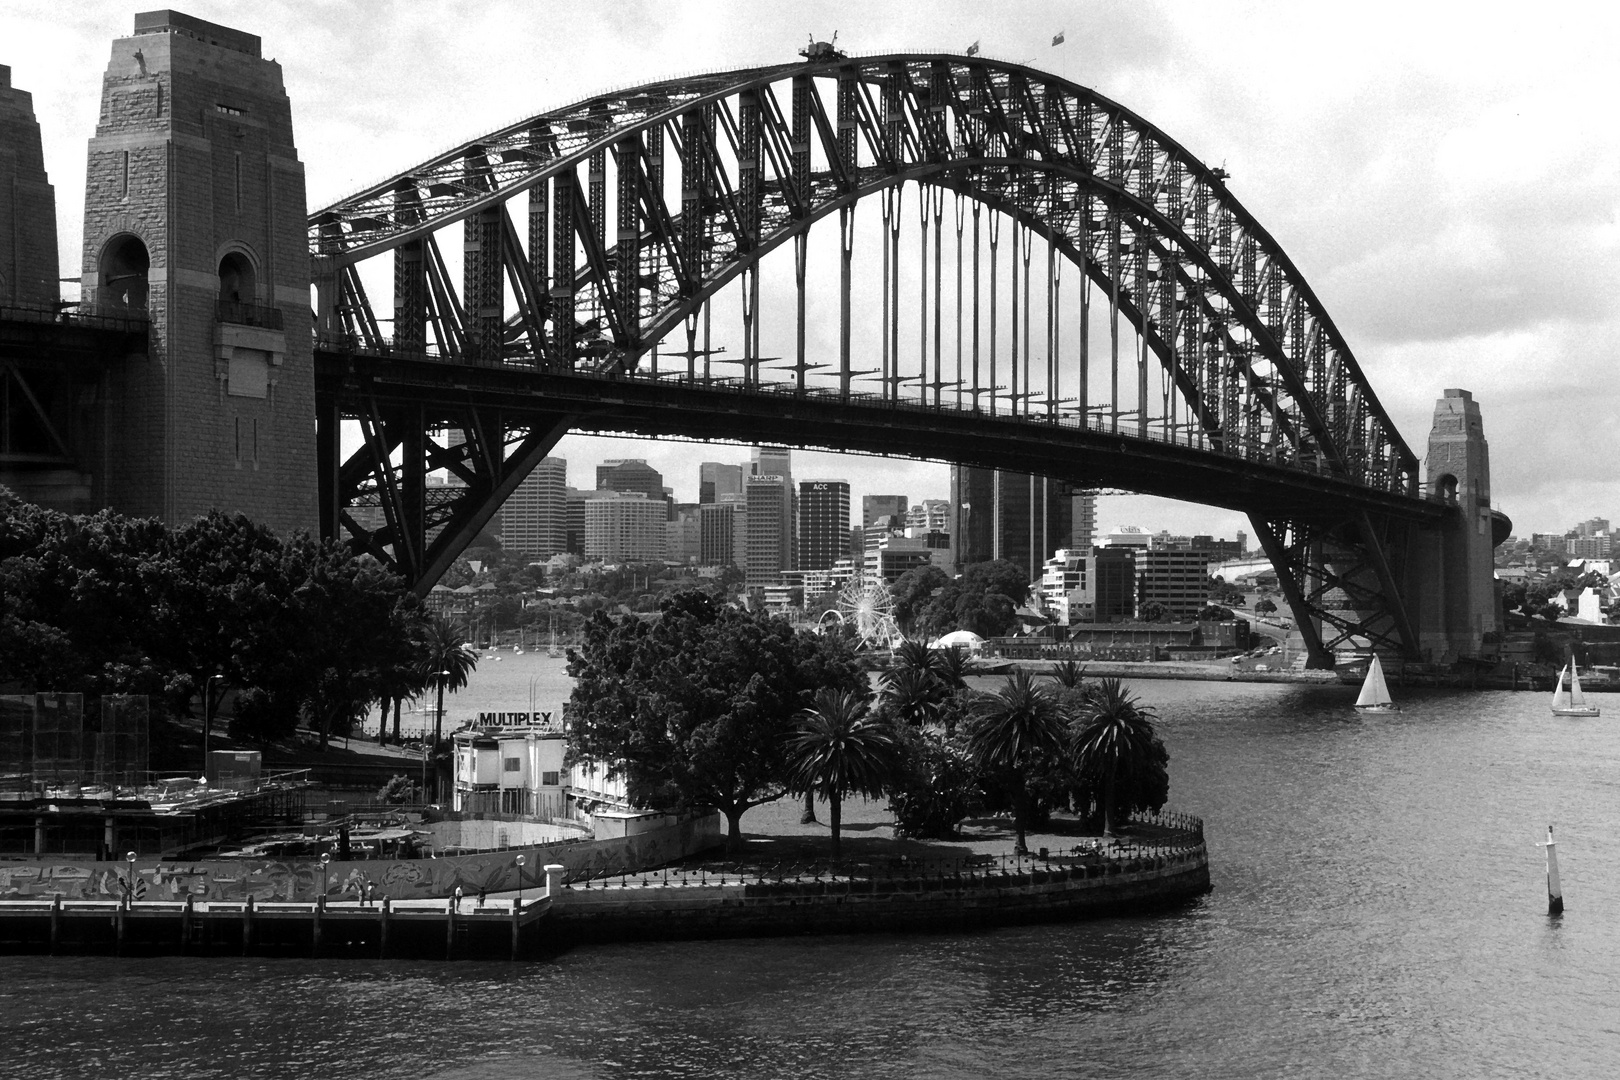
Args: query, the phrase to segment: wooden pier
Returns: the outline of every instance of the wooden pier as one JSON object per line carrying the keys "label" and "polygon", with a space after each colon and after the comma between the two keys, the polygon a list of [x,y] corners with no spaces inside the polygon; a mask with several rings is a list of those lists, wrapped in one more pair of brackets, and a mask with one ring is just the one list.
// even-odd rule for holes
{"label": "wooden pier", "polygon": [[0,901],[0,952],[47,952],[53,954],[157,955],[161,954],[264,955],[365,958],[518,959],[541,950],[540,928],[549,913],[564,868],[547,866],[546,884],[527,897],[480,901],[468,896],[438,899],[329,902],[323,897],[313,902],[199,901],[87,900],[54,897]]}

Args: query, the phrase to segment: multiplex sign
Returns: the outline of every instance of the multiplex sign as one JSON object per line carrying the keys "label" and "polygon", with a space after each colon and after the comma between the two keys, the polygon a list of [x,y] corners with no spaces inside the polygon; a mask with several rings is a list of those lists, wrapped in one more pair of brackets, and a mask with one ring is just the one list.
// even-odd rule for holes
{"label": "multiplex sign", "polygon": [[547,726],[551,725],[552,712],[479,712],[477,722],[480,727],[510,727]]}

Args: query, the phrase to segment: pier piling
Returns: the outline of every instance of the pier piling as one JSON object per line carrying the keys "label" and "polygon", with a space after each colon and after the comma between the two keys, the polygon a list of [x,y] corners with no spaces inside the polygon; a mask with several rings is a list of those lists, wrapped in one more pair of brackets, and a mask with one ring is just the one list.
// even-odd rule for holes
{"label": "pier piling", "polygon": [[253,941],[253,923],[255,904],[253,896],[249,895],[246,900],[242,914],[242,955],[248,955],[252,947]]}
{"label": "pier piling", "polygon": [[391,899],[384,896],[379,911],[379,959],[386,959],[388,950],[388,944],[391,908]]}

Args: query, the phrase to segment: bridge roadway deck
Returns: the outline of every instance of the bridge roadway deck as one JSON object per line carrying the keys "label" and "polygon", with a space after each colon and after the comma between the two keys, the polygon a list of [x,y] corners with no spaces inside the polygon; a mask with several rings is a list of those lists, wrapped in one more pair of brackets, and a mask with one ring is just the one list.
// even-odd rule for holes
{"label": "bridge roadway deck", "polygon": [[941,461],[1045,476],[1085,486],[1116,487],[1271,517],[1333,515],[1358,510],[1436,524],[1449,509],[1440,503],[1369,487],[1354,481],[1268,460],[1226,454],[1192,442],[1176,442],[1101,428],[1095,418],[1085,425],[1072,415],[1056,421],[853,394],[845,401],[834,391],[687,381],[685,377],[597,376],[317,349],[316,356],[316,405],[354,416],[363,401],[423,408],[425,421],[450,420],[468,406],[503,410],[509,423],[552,422],[566,416],[570,430],[598,434],[620,433],[793,446]]}

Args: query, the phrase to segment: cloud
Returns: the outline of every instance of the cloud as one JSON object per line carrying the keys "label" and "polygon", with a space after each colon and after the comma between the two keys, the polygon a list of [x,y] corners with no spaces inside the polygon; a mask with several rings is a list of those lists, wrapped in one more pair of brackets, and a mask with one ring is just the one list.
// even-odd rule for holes
{"label": "cloud", "polygon": [[[1205,160],[1231,170],[1230,189],[1285,248],[1332,314],[1408,441],[1421,452],[1434,399],[1449,385],[1471,387],[1481,401],[1496,468],[1495,496],[1521,523],[1545,531],[1594,514],[1620,516],[1600,453],[1614,436],[1617,251],[1620,247],[1620,132],[1607,115],[1620,90],[1611,44],[1620,37],[1620,10],[1582,2],[1509,17],[1447,5],[1250,3],[1091,5],[1077,24],[1072,4],[1051,0],[989,8],[976,0],[852,4],[815,0],[782,8],[737,0],[549,6],[522,2],[334,5],[306,0],[271,0],[249,10],[223,0],[192,0],[187,13],[256,32],[283,66],[312,206],[332,201],[505,123],[606,89],[689,71],[791,61],[808,33],[854,52],[962,48],[978,38],[988,56],[1031,62],[1122,102]],[[79,0],[5,13],[14,85],[33,93],[56,195],[65,276],[78,270],[85,141],[92,133],[110,40],[129,31],[138,0]],[[828,460],[820,473],[942,496],[944,467],[852,458]],[[1140,499],[1117,504],[1145,527],[1195,528],[1199,519],[1242,528],[1242,521],[1209,510]],[[655,451],[679,491],[714,448],[659,444]],[[824,309],[811,324],[812,349],[835,348]],[[791,348],[782,328],[766,328],[767,354]],[[865,289],[858,312],[866,326],[877,300]],[[825,266],[826,238],[817,233],[811,260]],[[1058,28],[1069,31],[1063,47],[1048,44]]]}

